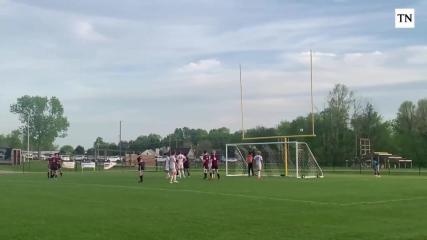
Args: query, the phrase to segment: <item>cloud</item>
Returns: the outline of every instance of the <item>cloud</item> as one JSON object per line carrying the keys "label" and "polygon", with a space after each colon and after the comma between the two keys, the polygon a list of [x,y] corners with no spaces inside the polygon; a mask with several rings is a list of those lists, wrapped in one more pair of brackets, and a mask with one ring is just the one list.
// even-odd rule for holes
{"label": "cloud", "polygon": [[[396,2],[383,2],[367,3],[358,1],[335,4],[292,2],[284,4],[280,1],[187,1],[175,4],[168,1],[142,1],[126,0],[119,3],[110,0],[78,1],[44,1],[19,0],[5,1],[0,10],[0,70],[4,84],[0,104],[4,124],[0,124],[0,133],[14,129],[18,123],[8,109],[11,103],[24,94],[58,96],[63,103],[67,115],[71,121],[69,136],[60,143],[90,144],[96,136],[101,136],[108,141],[117,139],[117,120],[124,120],[129,131],[137,135],[152,132],[165,134],[180,126],[208,128],[226,126],[234,130],[239,128],[240,96],[238,65],[242,63],[245,99],[248,109],[248,127],[259,125],[271,126],[284,119],[307,113],[309,109],[310,71],[308,49],[313,49],[313,73],[315,100],[320,107],[328,91],[337,83],[347,84],[351,89],[362,89],[360,94],[380,98],[377,91],[392,86],[409,86],[405,93],[382,91],[381,99],[392,99],[396,102],[424,94],[410,83],[426,80],[427,49],[423,28],[415,28],[409,33],[394,30],[392,17]],[[378,107],[381,113],[398,108],[381,103]],[[422,15],[427,5],[414,2],[417,12]],[[205,118],[209,113],[218,113],[215,118]]]}
{"label": "cloud", "polygon": [[108,40],[108,38],[102,34],[96,31],[93,25],[93,24],[90,23],[86,21],[78,21],[74,23],[73,30],[77,37],[83,40],[91,41],[96,42],[103,42]]}
{"label": "cloud", "polygon": [[191,62],[180,68],[179,71],[184,72],[190,73],[197,72],[205,72],[209,71],[216,70],[220,67],[221,67],[221,63],[219,60],[215,59],[204,59],[196,62]]}

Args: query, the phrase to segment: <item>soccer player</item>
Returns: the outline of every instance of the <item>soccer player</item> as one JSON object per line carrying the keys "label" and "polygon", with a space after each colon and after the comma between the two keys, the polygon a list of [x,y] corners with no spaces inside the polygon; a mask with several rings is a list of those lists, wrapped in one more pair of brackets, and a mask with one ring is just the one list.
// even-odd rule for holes
{"label": "soccer player", "polygon": [[188,175],[186,176],[189,177],[190,175],[190,170],[189,172],[190,166],[190,162],[187,155],[185,153],[184,158],[185,156],[184,163],[184,173]]}
{"label": "soccer player", "polygon": [[253,164],[253,154],[250,152],[249,152],[246,158],[246,160],[248,168],[248,175],[250,178],[251,174],[252,176],[254,175]]}
{"label": "soccer player", "polygon": [[257,151],[257,153],[254,158],[257,169],[258,175],[257,173],[258,179],[261,179],[261,174],[263,159],[261,155],[261,152],[259,151]]}
{"label": "soccer player", "polygon": [[169,167],[170,161],[170,157],[166,154],[168,153],[164,153],[164,157],[165,161],[164,166],[164,170],[166,175],[166,179],[169,179],[170,177],[169,171],[170,171]]}
{"label": "soccer player", "polygon": [[207,174],[210,170],[210,157],[206,150],[204,150],[204,152],[202,156],[202,160],[204,171],[204,178],[202,179],[207,179]]}
{"label": "soccer player", "polygon": [[56,152],[52,158],[51,157],[51,162],[49,163],[50,167],[50,178],[55,178],[57,177],[58,163],[58,159],[60,158],[56,157],[57,155],[57,154]]}
{"label": "soccer player", "polygon": [[139,178],[139,180],[140,178],[139,183],[142,183],[143,182],[143,178],[145,167],[145,162],[143,158],[142,157],[141,153],[139,153],[139,156],[137,158],[138,164]]}
{"label": "soccer player", "polygon": [[54,157],[52,156],[48,158],[48,178],[52,178],[53,176],[53,172],[52,172],[54,168],[53,167],[54,161]]}
{"label": "soccer player", "polygon": [[220,175],[218,169],[218,154],[217,156],[215,149],[212,153],[210,159],[211,157],[211,167],[212,171],[211,172],[211,178],[213,178],[216,173],[216,175],[218,180],[220,179]]}
{"label": "soccer player", "polygon": [[184,164],[183,164],[185,156],[184,158],[184,156],[181,151],[180,153],[179,151],[179,153],[176,158],[177,160],[177,165],[178,175],[180,179],[183,178],[185,178],[184,171]]}
{"label": "soccer player", "polygon": [[173,152],[169,159],[169,167],[170,183],[178,183],[178,181],[176,179],[177,170],[177,165],[176,156],[175,152]]}
{"label": "soccer player", "polygon": [[374,176],[380,177],[380,163],[378,158],[377,160],[374,156],[373,162],[372,160],[373,164],[374,175],[376,175]]}
{"label": "soccer player", "polygon": [[62,165],[62,160],[59,154],[57,153],[55,153],[55,159],[57,167],[57,170],[62,178],[63,174],[61,169]]}

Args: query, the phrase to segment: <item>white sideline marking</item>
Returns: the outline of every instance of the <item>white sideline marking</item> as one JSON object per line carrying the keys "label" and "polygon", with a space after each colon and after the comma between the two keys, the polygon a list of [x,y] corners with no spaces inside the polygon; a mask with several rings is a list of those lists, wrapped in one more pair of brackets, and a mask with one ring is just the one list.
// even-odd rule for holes
{"label": "white sideline marking", "polygon": [[[253,199],[258,200],[265,200],[280,201],[300,203],[311,204],[324,205],[339,206],[343,207],[363,205],[371,205],[384,204],[398,202],[410,201],[423,200],[427,200],[427,196],[421,197],[406,198],[394,199],[371,201],[365,201],[344,203],[334,202],[327,202],[308,200],[298,199],[282,198],[276,197],[260,196],[240,194],[227,193],[217,192],[210,192],[197,190],[187,189],[176,189],[162,188],[158,188],[139,186],[110,185],[104,184],[90,184],[68,183],[60,183],[64,185],[79,186],[89,186],[109,188],[128,189],[137,189],[158,191],[175,192],[187,192],[192,193],[212,195],[232,197],[236,197]],[[27,182],[32,184],[35,182],[25,181],[20,182]]]}
{"label": "white sideline marking", "polygon": [[370,205],[383,204],[397,202],[411,201],[422,200],[426,200],[427,198],[427,197],[412,197],[414,198],[410,198],[392,199],[385,200],[369,201],[354,202],[346,203],[341,203],[340,206],[348,206],[365,205]]}

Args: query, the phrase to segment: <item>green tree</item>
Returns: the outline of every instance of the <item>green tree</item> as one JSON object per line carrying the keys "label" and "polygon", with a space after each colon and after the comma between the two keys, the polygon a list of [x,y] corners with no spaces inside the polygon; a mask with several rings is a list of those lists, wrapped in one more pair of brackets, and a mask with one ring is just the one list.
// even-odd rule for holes
{"label": "green tree", "polygon": [[210,129],[208,137],[209,139],[212,144],[212,147],[217,150],[225,150],[225,144],[229,142],[230,136],[230,131],[228,128],[222,127],[223,128],[214,129]]}
{"label": "green tree", "polygon": [[39,157],[41,148],[53,148],[53,143],[57,137],[65,137],[69,124],[68,120],[64,115],[64,110],[62,105],[58,98],[54,97],[49,98],[45,97],[24,95],[25,96],[18,98],[16,103],[11,105],[10,110],[13,113],[18,114],[20,122],[22,123],[21,130],[26,138],[26,130],[27,122],[29,119],[30,140],[37,150]]}
{"label": "green tree", "polygon": [[419,100],[417,103],[417,107],[415,113],[415,128],[418,133],[427,140],[427,98],[426,98]]}
{"label": "green tree", "polygon": [[321,114],[322,121],[324,129],[323,144],[326,157],[331,160],[332,166],[343,164],[344,160],[352,158],[354,151],[354,147],[352,139],[352,133],[348,127],[350,119],[350,112],[352,105],[354,102],[354,95],[352,91],[348,89],[345,85],[337,84],[329,93],[327,100],[327,107]]}
{"label": "green tree", "polygon": [[61,153],[59,154],[66,155],[71,155],[73,153],[74,149],[71,145],[65,145],[61,147],[59,152]]}
{"label": "green tree", "polygon": [[5,135],[1,135],[0,133],[0,146],[8,147],[13,148],[22,148],[23,146],[21,139],[21,132],[18,130],[14,130],[9,134]]}
{"label": "green tree", "polygon": [[85,154],[85,150],[83,146],[79,145],[74,149],[73,153],[74,151],[74,154],[79,155],[83,155]]}
{"label": "green tree", "polygon": [[160,147],[161,145],[161,136],[156,134],[150,134],[147,136],[139,136],[136,140],[132,141],[129,142],[129,150],[134,151],[144,151],[148,149],[155,149]]}
{"label": "green tree", "polygon": [[399,108],[396,119],[394,123],[395,137],[395,143],[399,153],[405,157],[411,159],[420,167],[424,166],[424,161],[427,156],[427,139],[425,136],[425,131],[426,131],[424,127],[426,123],[427,103],[427,99],[420,99],[417,106],[410,101],[403,102]]}
{"label": "green tree", "polygon": [[351,124],[355,132],[355,140],[357,145],[359,138],[369,138],[374,149],[378,151],[389,151],[393,150],[391,141],[391,137],[392,131],[389,122],[384,122],[381,116],[374,108],[372,104],[368,102],[359,112],[355,112],[351,120]]}

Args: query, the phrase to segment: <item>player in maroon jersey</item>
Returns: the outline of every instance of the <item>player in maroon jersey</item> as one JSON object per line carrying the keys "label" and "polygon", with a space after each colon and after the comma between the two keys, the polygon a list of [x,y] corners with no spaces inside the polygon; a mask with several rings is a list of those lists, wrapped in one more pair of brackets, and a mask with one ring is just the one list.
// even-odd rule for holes
{"label": "player in maroon jersey", "polygon": [[142,183],[143,182],[143,178],[145,166],[145,162],[143,158],[142,157],[141,152],[137,158],[138,163],[139,179],[140,177],[139,183]]}
{"label": "player in maroon jersey", "polygon": [[57,153],[55,153],[54,156],[52,156],[49,160],[49,166],[50,174],[50,178],[56,178],[57,176],[58,164],[59,158],[57,157]]}
{"label": "player in maroon jersey", "polygon": [[188,178],[190,175],[190,161],[187,155],[188,154],[184,154],[184,164],[183,162],[184,168],[184,172],[187,176]]}
{"label": "player in maroon jersey", "polygon": [[59,157],[59,153],[55,153],[55,160],[56,164],[57,172],[59,172],[59,173],[62,178],[63,174],[61,169],[62,165],[61,167],[62,160],[60,156]]}
{"label": "player in maroon jersey", "polygon": [[217,156],[215,149],[211,154],[210,158],[211,160],[211,178],[213,178],[215,174],[216,175],[218,180],[220,179],[219,171],[218,170],[219,163],[218,154]]}
{"label": "player in maroon jersey", "polygon": [[210,161],[210,157],[206,150],[205,150],[202,157],[204,172],[204,178],[202,179],[207,179],[207,173],[211,170],[209,169]]}
{"label": "player in maroon jersey", "polygon": [[52,172],[54,161],[54,157],[52,156],[48,158],[48,173],[47,171],[48,178],[52,178],[53,176],[53,172]]}

